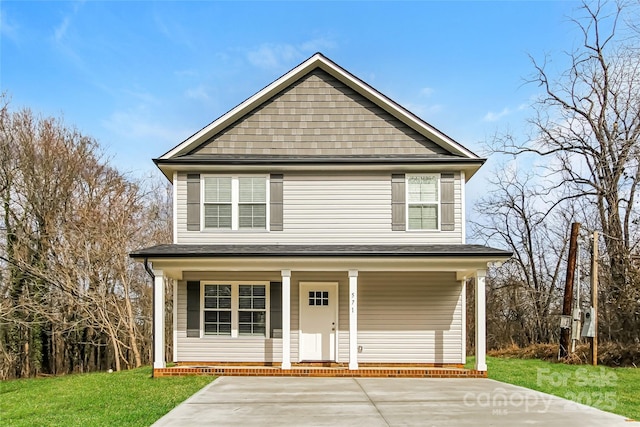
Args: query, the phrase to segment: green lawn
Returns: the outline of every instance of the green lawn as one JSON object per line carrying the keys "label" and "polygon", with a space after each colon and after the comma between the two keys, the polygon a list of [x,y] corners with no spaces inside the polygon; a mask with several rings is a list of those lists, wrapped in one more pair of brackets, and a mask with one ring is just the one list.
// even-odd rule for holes
{"label": "green lawn", "polygon": [[115,373],[97,373],[72,375],[57,377],[4,381],[0,381],[0,426],[148,426],[211,381],[214,377],[196,377],[150,378],[151,368],[148,367]]}
{"label": "green lawn", "polygon": [[[0,381],[0,426],[148,426],[181,402],[211,381],[214,377],[179,377],[150,379],[151,369],[147,367],[118,373],[98,373],[23,380]],[[640,369],[597,367],[551,363],[538,360],[488,357],[489,378],[541,391],[593,406],[640,421]],[[474,358],[469,358],[467,368],[472,366]]]}
{"label": "green lawn", "polygon": [[[488,371],[489,378],[504,382],[529,388],[551,394],[631,418],[640,421],[640,368],[613,368],[600,366],[570,365],[549,362],[533,359],[501,358],[487,357]],[[474,358],[470,356],[466,367],[472,367]]]}

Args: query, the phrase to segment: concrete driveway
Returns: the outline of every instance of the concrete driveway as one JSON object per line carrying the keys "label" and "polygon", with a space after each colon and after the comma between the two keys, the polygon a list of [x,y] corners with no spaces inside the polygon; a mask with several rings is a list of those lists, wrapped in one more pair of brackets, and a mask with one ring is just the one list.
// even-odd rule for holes
{"label": "concrete driveway", "polygon": [[271,426],[467,426],[508,426],[527,425],[551,427],[582,426],[628,426],[640,425],[619,416],[546,394],[488,379],[356,378],[245,377],[220,377],[159,420],[153,426],[200,426],[205,425],[228,426],[248,425]]}

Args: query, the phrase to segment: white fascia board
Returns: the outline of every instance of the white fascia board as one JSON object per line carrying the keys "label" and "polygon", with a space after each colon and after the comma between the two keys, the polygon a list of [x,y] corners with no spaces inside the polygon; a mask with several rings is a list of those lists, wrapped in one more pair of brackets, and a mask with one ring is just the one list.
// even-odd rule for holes
{"label": "white fascia board", "polygon": [[160,159],[169,159],[175,156],[185,153],[225,128],[241,117],[248,113],[289,85],[312,69],[318,67],[327,72],[393,115],[418,132],[426,136],[442,147],[454,153],[473,159],[479,158],[478,156],[440,131],[419,118],[409,111],[321,54],[317,53],[308,59],[208,125],[160,157]]}

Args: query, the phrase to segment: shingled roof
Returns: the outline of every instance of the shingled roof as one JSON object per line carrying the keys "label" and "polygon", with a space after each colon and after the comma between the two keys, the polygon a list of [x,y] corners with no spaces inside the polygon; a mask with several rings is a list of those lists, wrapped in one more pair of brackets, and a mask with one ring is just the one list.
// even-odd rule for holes
{"label": "shingled roof", "polygon": [[129,255],[133,258],[183,258],[234,257],[469,257],[489,257],[506,258],[513,256],[511,252],[481,245],[466,244],[436,245],[202,245],[180,244],[163,244],[135,251]]}

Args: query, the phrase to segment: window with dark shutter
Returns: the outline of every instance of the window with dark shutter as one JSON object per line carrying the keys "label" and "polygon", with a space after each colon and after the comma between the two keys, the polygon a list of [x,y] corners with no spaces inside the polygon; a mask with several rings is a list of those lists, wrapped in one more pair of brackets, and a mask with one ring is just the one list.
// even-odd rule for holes
{"label": "window with dark shutter", "polygon": [[441,190],[441,231],[455,231],[455,215],[454,209],[455,205],[454,186],[455,182],[454,173],[442,173],[440,182]]}
{"label": "window with dark shutter", "polygon": [[200,337],[200,282],[196,281],[187,281],[187,337]]}
{"label": "window with dark shutter", "polygon": [[270,337],[275,338],[282,338],[282,286],[281,282],[270,282],[270,329],[271,327]]}
{"label": "window with dark shutter", "polygon": [[283,174],[271,174],[270,179],[270,231],[283,231]]}
{"label": "window with dark shutter", "polygon": [[392,174],[392,231],[404,231],[405,229],[406,216],[405,185],[405,174]]}
{"label": "window with dark shutter", "polygon": [[187,231],[200,231],[200,174],[187,174]]}

